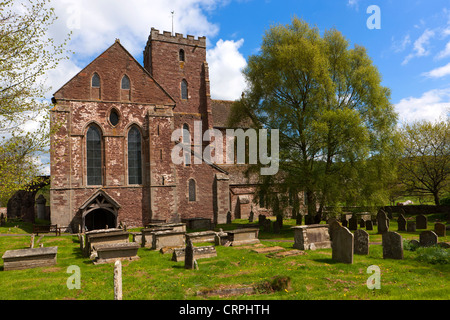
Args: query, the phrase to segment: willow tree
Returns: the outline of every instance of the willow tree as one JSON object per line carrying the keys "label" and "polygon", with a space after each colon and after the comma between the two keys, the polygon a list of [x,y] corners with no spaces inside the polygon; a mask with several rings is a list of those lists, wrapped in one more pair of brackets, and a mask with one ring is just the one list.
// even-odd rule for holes
{"label": "willow tree", "polygon": [[280,129],[280,175],[261,177],[261,192],[271,195],[276,192],[305,190],[309,215],[321,214],[324,206],[340,204],[368,204],[381,203],[384,199],[383,186],[392,174],[391,158],[396,149],[396,132],[395,128],[397,116],[390,101],[390,90],[381,85],[381,76],[368,55],[364,47],[358,46],[351,48],[347,39],[335,29],[326,31],[322,37],[318,29],[295,17],[291,24],[273,26],[265,33],[260,53],[249,57],[244,74],[249,87],[233,106],[228,125],[233,126],[244,119],[251,119],[254,128]]}
{"label": "willow tree", "polygon": [[[36,157],[48,148],[49,139],[48,113],[50,105],[45,96],[49,89],[45,84],[45,78],[48,71],[54,69],[65,56],[64,46],[66,42],[59,44],[55,44],[53,39],[48,36],[48,28],[56,19],[54,9],[49,6],[49,0],[37,0],[19,1],[6,0],[0,2],[0,137],[0,199],[5,199],[15,191],[32,182],[38,171]],[[27,126],[28,121],[38,121],[37,130],[30,130]]]}

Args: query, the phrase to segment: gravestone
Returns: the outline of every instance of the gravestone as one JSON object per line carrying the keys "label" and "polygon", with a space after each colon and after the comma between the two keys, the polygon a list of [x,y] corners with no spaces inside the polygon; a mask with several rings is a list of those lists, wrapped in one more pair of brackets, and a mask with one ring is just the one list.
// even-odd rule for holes
{"label": "gravestone", "polygon": [[416,222],[412,221],[407,221],[407,232],[415,232],[416,230]]}
{"label": "gravestone", "polygon": [[296,218],[296,225],[302,225],[303,216],[299,213],[297,213]]}
{"label": "gravestone", "polygon": [[185,249],[185,260],[184,258],[185,265],[185,269],[189,269],[192,270],[195,268],[194,261],[195,261],[194,256],[194,247],[191,241],[188,238],[187,243]]}
{"label": "gravestone", "polygon": [[263,223],[263,230],[266,232],[270,232],[271,230],[272,223],[270,219],[265,219]]}
{"label": "gravestone", "polygon": [[386,207],[387,215],[388,219],[393,219],[393,216],[392,209],[388,207],[387,209]]}
{"label": "gravestone", "polygon": [[228,210],[226,218],[226,222],[227,224],[231,224],[232,222],[231,212],[229,211]]}
{"label": "gravestone", "polygon": [[10,270],[19,270],[39,267],[52,266],[57,263],[57,247],[51,247],[45,248],[42,247],[38,248],[22,249],[14,250],[10,250],[6,251],[2,257],[3,261],[4,261],[3,270],[7,271]]}
{"label": "gravestone", "polygon": [[396,232],[389,232],[389,231],[382,234],[383,257],[385,259],[403,259],[403,243],[402,236]]}
{"label": "gravestone", "polygon": [[438,241],[438,237],[436,233],[432,231],[423,231],[422,233],[421,231],[419,238],[419,242],[421,247],[428,247],[436,245]]}
{"label": "gravestone", "polygon": [[254,214],[253,210],[251,210],[249,216],[249,223],[252,223],[254,219]]}
{"label": "gravestone", "polygon": [[365,231],[361,229],[359,229],[355,231],[354,236],[354,253],[360,255],[368,255],[369,253],[369,234]]}
{"label": "gravestone", "polygon": [[348,229],[352,231],[356,230],[358,229],[357,218],[354,216],[352,216],[349,220],[348,225],[349,223],[349,225]]}
{"label": "gravestone", "polygon": [[419,214],[421,215],[416,216],[416,228],[419,229],[427,229],[427,217],[425,215]]}
{"label": "gravestone", "polygon": [[341,228],[342,226],[340,222],[335,218],[330,218],[327,222],[327,223],[329,227],[329,232],[330,240],[333,241],[333,235],[336,229]]}
{"label": "gravestone", "polygon": [[266,221],[266,216],[262,214],[261,213],[258,217],[258,224],[260,225],[264,225],[265,219]]}
{"label": "gravestone", "polygon": [[371,220],[367,220],[365,224],[366,224],[366,230],[371,231],[373,230],[373,222]]}
{"label": "gravestone", "polygon": [[389,220],[387,217],[386,213],[382,210],[380,209],[377,215],[377,222],[378,230],[378,234],[382,234],[389,231]]}
{"label": "gravestone", "polygon": [[398,223],[398,231],[406,231],[406,222],[407,222],[403,214],[400,214],[397,221]]}
{"label": "gravestone", "polygon": [[348,222],[345,218],[343,221],[342,219],[342,223],[341,221],[343,227],[347,227],[348,226]]}
{"label": "gravestone", "polygon": [[438,236],[439,237],[445,237],[446,235],[446,228],[445,224],[441,223],[437,222],[439,223],[435,223],[434,230],[434,231]]}
{"label": "gravestone", "polygon": [[362,218],[361,218],[359,222],[360,228],[365,228],[366,224],[365,220]]}
{"label": "gravestone", "polygon": [[275,234],[279,234],[280,232],[280,226],[278,222],[279,221],[275,221],[273,224],[273,233]]}
{"label": "gravestone", "polygon": [[324,248],[331,248],[331,243],[329,233],[329,226],[324,224],[315,224],[317,225],[299,226],[295,226],[291,228],[294,229],[294,243],[293,247],[300,250],[309,250],[313,248],[319,249]]}
{"label": "gravestone", "polygon": [[277,224],[279,225],[279,229],[281,230],[283,226],[283,219],[282,215],[277,215],[276,220]]}
{"label": "gravestone", "polygon": [[332,248],[332,259],[335,261],[349,264],[353,264],[354,242],[354,235],[350,231],[350,230],[345,227],[340,227],[334,231],[333,235]]}

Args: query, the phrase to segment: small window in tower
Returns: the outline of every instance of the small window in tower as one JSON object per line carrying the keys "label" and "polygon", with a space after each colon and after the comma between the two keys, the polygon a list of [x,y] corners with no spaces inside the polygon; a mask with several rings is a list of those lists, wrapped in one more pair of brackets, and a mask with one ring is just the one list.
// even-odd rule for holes
{"label": "small window in tower", "polygon": [[191,179],[189,181],[188,189],[189,197],[189,201],[191,202],[196,201],[196,185],[195,180]]}
{"label": "small window in tower", "polygon": [[122,79],[121,86],[121,88],[125,90],[129,90],[130,88],[130,80],[127,75],[124,75]]}
{"label": "small window in tower", "polygon": [[91,86],[94,88],[100,88],[100,78],[98,74],[96,73],[95,72],[92,78]]}
{"label": "small window in tower", "polygon": [[181,83],[181,99],[183,99],[187,100],[188,98],[188,86],[187,81],[183,79]]}
{"label": "small window in tower", "polygon": [[181,62],[185,62],[185,51],[182,49],[180,49],[179,54],[179,61]]}
{"label": "small window in tower", "polygon": [[114,109],[110,112],[110,118],[109,116],[110,123],[114,126],[116,126],[119,122],[119,116],[118,112]]}

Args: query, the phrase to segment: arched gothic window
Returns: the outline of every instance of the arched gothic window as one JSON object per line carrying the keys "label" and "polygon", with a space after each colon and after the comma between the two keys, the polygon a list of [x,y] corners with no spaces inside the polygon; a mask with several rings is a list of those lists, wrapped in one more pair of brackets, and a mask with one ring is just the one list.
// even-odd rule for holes
{"label": "arched gothic window", "polygon": [[88,129],[86,138],[87,164],[87,185],[102,185],[102,139],[100,131],[94,124]]}
{"label": "arched gothic window", "polygon": [[141,133],[137,127],[133,126],[129,131],[128,136],[128,179],[130,185],[137,184],[142,184],[142,150]]}
{"label": "arched gothic window", "polygon": [[124,90],[129,90],[130,88],[130,80],[128,76],[126,75],[124,75],[121,82],[121,88]]}
{"label": "arched gothic window", "polygon": [[100,88],[100,78],[98,74],[96,73],[94,73],[93,77],[92,75],[91,86],[94,88]]}

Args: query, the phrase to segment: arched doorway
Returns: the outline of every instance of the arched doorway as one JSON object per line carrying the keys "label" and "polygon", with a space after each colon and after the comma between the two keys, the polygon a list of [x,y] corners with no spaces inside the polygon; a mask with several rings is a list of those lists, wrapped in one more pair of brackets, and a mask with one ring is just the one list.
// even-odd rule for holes
{"label": "arched doorway", "polygon": [[104,209],[96,209],[86,214],[84,218],[85,230],[89,231],[94,230],[110,228],[114,228],[116,225],[116,218],[114,214],[108,210]]}
{"label": "arched doorway", "polygon": [[118,210],[120,209],[120,205],[110,196],[103,190],[99,190],[92,195],[80,208],[82,219],[81,226],[83,231],[87,231],[110,228],[116,228],[117,224]]}

